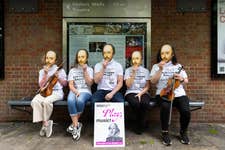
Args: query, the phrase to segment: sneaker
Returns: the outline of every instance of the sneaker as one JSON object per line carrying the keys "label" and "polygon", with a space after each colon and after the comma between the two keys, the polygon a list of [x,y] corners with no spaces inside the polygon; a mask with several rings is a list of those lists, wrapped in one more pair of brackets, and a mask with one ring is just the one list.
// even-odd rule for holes
{"label": "sneaker", "polygon": [[172,143],[170,139],[169,134],[168,132],[162,132],[162,136],[163,144],[167,146],[170,146]]}
{"label": "sneaker", "polygon": [[73,123],[67,128],[66,132],[67,130],[67,132],[72,134],[73,130],[74,130],[74,126]]}
{"label": "sneaker", "polygon": [[75,141],[76,140],[78,136],[77,133],[77,128],[75,126],[72,132],[72,137]]}
{"label": "sneaker", "polygon": [[48,122],[48,126],[46,128],[46,137],[50,137],[52,134],[53,120],[49,120]]}
{"label": "sneaker", "polygon": [[39,133],[40,135],[41,136],[45,136],[46,132],[46,127],[43,125]]}
{"label": "sneaker", "polygon": [[134,129],[133,130],[135,134],[140,135],[143,133],[143,127],[142,129],[140,125],[135,125]]}
{"label": "sneaker", "polygon": [[188,144],[189,146],[190,142],[188,136],[187,137],[187,132],[185,131],[180,131],[180,142],[183,144]]}
{"label": "sneaker", "polygon": [[134,130],[135,134],[140,135],[142,134],[142,132],[139,128],[135,128]]}
{"label": "sneaker", "polygon": [[78,122],[77,132],[77,136],[76,140],[79,140],[80,138],[82,126],[82,123]]}

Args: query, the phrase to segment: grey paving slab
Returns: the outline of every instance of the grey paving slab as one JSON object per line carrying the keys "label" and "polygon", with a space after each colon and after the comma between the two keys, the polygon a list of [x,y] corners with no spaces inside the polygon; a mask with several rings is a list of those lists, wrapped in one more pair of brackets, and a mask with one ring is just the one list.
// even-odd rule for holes
{"label": "grey paving slab", "polygon": [[[108,148],[93,148],[93,124],[89,123],[83,123],[84,125],[82,132],[81,137],[79,141],[73,141],[70,134],[66,133],[66,129],[69,123],[58,123],[54,124],[53,129],[53,135],[49,138],[39,136],[40,124],[35,124],[28,122],[11,122],[7,123],[0,123],[0,149],[3,150],[66,150],[70,150],[74,149],[78,150],[101,149],[99,150],[110,149]],[[139,149],[152,150],[225,150],[225,124],[212,124],[206,123],[202,124],[198,123],[191,123],[189,129],[189,134],[191,145],[184,145],[179,142],[178,133],[179,129],[175,126],[171,128],[171,138],[173,143],[172,146],[166,147],[161,143],[160,134],[160,128],[159,124],[155,123],[154,124],[150,124],[148,129],[141,135],[135,134],[128,126],[126,129],[126,146],[122,148],[109,148],[112,149],[122,149],[135,150]]]}

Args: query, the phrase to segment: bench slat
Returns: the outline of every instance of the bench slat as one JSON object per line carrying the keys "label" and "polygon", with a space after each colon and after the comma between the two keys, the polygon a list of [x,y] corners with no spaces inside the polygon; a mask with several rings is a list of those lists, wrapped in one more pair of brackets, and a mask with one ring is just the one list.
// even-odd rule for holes
{"label": "bench slat", "polygon": [[[22,107],[26,106],[30,106],[31,104],[31,100],[9,100],[8,103],[8,105],[12,107],[13,106]],[[189,103],[190,107],[203,107],[205,103],[202,101],[190,101]],[[67,106],[67,101],[63,100],[62,101],[58,101],[54,102],[54,106]],[[155,101],[152,101],[149,103],[150,107],[155,107],[157,105]],[[129,105],[128,102],[125,102],[125,106],[128,106]],[[90,105],[91,102],[88,102],[87,105]]]}
{"label": "bench slat", "polygon": [[[27,112],[30,114],[32,114],[32,112],[30,112],[30,111],[26,109],[26,107],[30,107],[31,103],[31,99],[29,99],[25,98],[27,99],[17,100],[10,100],[8,101],[8,105],[12,108],[20,111]],[[205,104],[203,101],[190,101],[189,103],[190,107],[190,111],[194,111],[202,108]],[[63,101],[58,101],[54,102],[54,106],[57,107],[66,107],[67,105],[67,101],[65,100],[61,100]],[[157,105],[156,101],[151,101],[149,104],[149,108],[153,108],[157,106]],[[126,100],[125,102],[125,106],[128,106],[129,104]],[[90,106],[91,104],[90,100],[86,105]]]}
{"label": "bench slat", "polygon": [[206,102],[200,101],[190,101],[189,103],[190,107],[203,107],[205,103]]}

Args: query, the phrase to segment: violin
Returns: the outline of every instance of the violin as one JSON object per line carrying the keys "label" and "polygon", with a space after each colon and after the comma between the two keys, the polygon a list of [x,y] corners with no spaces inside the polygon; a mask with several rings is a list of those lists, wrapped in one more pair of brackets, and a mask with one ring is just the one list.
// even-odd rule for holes
{"label": "violin", "polygon": [[45,87],[43,87],[38,90],[38,94],[39,92],[41,96],[46,97],[51,95],[53,91],[53,88],[56,84],[58,80],[58,76],[57,78],[56,74],[61,68],[62,70],[63,64],[63,63],[61,63],[58,67],[55,73],[51,76],[50,76],[44,86]]}
{"label": "violin", "polygon": [[[175,96],[174,91],[174,90],[180,86],[180,80],[176,79],[173,77],[171,78],[169,78],[167,84],[167,86],[161,90],[160,94],[160,98],[161,97],[166,100],[171,101],[173,101]],[[183,66],[182,66],[180,67],[179,67],[177,72],[175,73],[179,74],[183,68]]]}

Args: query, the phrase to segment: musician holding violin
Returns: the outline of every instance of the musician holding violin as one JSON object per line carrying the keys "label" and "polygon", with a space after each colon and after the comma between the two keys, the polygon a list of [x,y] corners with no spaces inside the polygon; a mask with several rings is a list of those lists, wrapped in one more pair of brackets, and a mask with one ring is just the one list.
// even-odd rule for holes
{"label": "musician holding violin", "polygon": [[186,73],[182,66],[177,62],[177,58],[174,50],[170,44],[166,44],[162,46],[157,55],[157,64],[153,65],[150,75],[150,79],[151,83],[156,84],[156,97],[160,105],[160,116],[162,132],[162,140],[164,145],[168,146],[172,144],[169,134],[169,127],[171,119],[172,106],[175,106],[178,110],[180,114],[180,140],[182,144],[190,144],[189,137],[188,139],[187,131],[190,120],[189,99],[186,95],[186,93],[184,89],[184,85],[188,83],[188,78]]}
{"label": "musician holding violin", "polygon": [[52,133],[53,120],[49,120],[53,110],[53,102],[60,100],[62,100],[64,95],[63,90],[63,86],[67,86],[67,77],[65,72],[62,68],[62,63],[60,66],[56,66],[57,56],[55,52],[50,50],[44,55],[43,60],[44,64],[43,68],[39,71],[39,84],[40,88],[37,93],[38,93],[33,99],[31,102],[31,105],[33,109],[33,121],[34,123],[38,122],[42,122],[42,126],[39,135],[49,137],[53,134]]}

